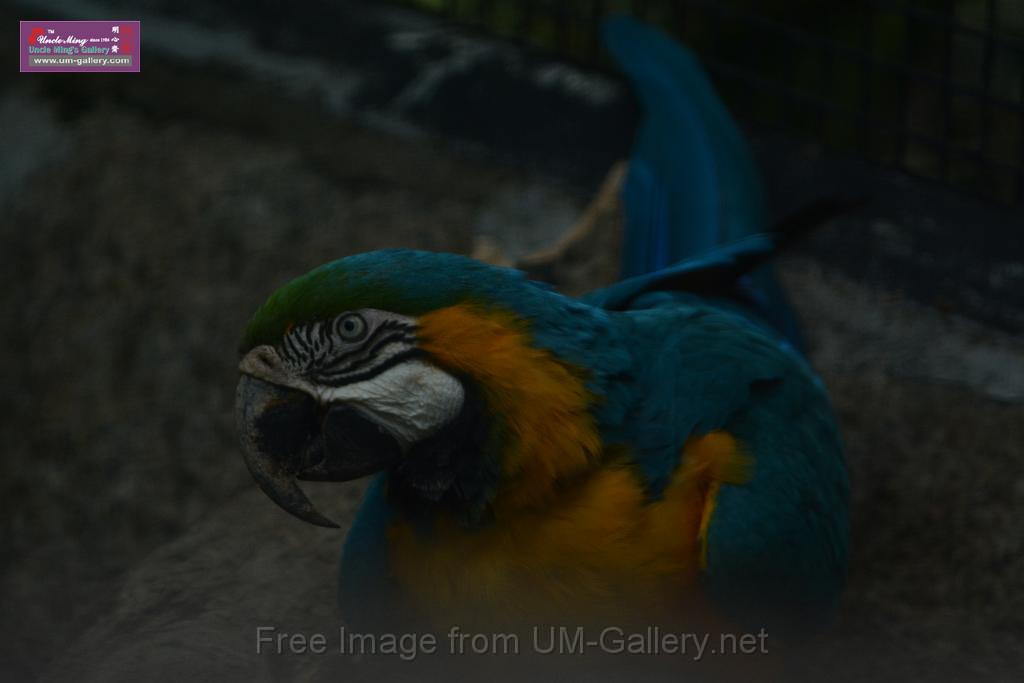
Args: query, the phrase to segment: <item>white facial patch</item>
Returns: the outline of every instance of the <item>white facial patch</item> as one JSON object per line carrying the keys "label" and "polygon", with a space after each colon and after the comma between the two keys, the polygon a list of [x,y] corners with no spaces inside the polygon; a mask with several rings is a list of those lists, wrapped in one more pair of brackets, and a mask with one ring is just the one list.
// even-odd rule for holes
{"label": "white facial patch", "polygon": [[404,449],[431,435],[457,416],[463,405],[464,393],[461,383],[443,370],[420,360],[410,359],[366,380],[337,387],[315,387],[316,396],[322,403],[341,402],[360,409],[369,415],[392,435]]}

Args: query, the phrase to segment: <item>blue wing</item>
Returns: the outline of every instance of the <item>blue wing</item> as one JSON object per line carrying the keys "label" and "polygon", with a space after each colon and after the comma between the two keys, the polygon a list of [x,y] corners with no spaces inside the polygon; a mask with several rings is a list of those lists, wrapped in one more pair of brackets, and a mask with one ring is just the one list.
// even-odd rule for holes
{"label": "blue wing", "polygon": [[[637,466],[654,494],[659,494],[678,464],[680,444],[692,435],[725,428],[755,457],[754,474],[746,485],[723,485],[709,529],[707,588],[717,601],[741,614],[747,605],[777,606],[788,613],[813,612],[833,602],[844,574],[847,482],[837,432],[823,388],[804,362],[784,347],[802,347],[794,316],[766,261],[791,234],[768,229],[759,174],[743,136],[692,53],[656,30],[630,18],[616,17],[605,23],[603,36],[613,59],[632,84],[643,110],[622,195],[625,225],[622,281],[583,297],[586,302],[612,311],[633,311],[623,318],[644,350],[643,378],[637,385],[642,397],[623,423],[622,441],[632,445]],[[813,210],[785,227],[803,229],[829,215]]]}

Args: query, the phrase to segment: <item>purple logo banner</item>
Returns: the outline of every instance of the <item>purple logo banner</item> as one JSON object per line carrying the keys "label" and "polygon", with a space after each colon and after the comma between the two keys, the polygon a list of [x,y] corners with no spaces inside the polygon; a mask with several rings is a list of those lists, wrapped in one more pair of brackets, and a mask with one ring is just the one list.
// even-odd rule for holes
{"label": "purple logo banner", "polygon": [[20,72],[140,72],[141,29],[139,21],[20,21]]}

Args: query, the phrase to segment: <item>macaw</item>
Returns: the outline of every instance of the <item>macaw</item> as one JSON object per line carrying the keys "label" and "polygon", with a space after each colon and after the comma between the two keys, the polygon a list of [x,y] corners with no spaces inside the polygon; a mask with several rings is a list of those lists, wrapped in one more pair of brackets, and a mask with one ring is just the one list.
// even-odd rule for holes
{"label": "macaw", "polygon": [[393,249],[348,256],[317,268],[280,288],[254,314],[244,334],[236,406],[245,462],[261,489],[282,508],[313,525],[334,526],[302,493],[296,480],[345,481],[373,477],[343,546],[339,584],[341,617],[353,624],[422,623],[437,627],[635,619],[647,623],[695,623],[712,620],[818,619],[834,606],[846,572],[848,482],[838,431],[824,387],[804,358],[795,319],[767,263],[781,239],[766,223],[760,180],[742,135],[691,52],[636,20],[616,16],[604,24],[604,42],[637,93],[644,112],[622,191],[625,230],[622,281],[574,299],[520,273],[450,254]]}

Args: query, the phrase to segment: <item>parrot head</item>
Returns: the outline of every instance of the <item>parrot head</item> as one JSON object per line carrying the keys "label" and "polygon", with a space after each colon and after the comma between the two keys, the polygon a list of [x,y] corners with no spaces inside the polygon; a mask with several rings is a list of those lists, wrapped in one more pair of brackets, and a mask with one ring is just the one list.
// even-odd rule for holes
{"label": "parrot head", "polygon": [[593,310],[523,278],[522,274],[453,255],[391,249],[352,256],[321,266],[276,291],[249,321],[242,344],[236,400],[236,418],[246,465],[263,491],[282,508],[305,521],[322,526],[337,526],[317,511],[299,487],[298,480],[347,481],[387,470],[394,488],[419,501],[452,503],[478,511],[492,498],[498,479],[519,481],[505,497],[509,501],[545,495],[544,486],[593,460],[600,448],[591,410],[594,400],[591,372],[580,365],[601,333]]}

